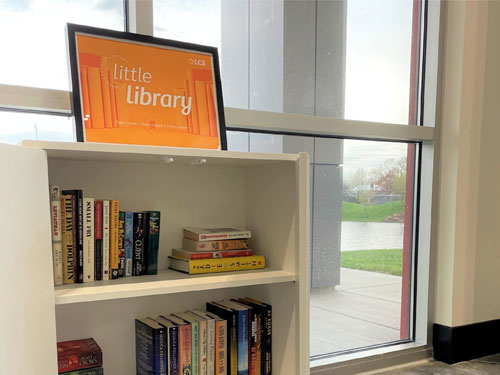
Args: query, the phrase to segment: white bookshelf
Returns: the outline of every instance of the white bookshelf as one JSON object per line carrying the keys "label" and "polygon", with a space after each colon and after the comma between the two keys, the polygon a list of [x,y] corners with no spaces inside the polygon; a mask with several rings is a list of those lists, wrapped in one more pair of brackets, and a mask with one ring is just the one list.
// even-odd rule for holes
{"label": "white bookshelf", "polygon": [[[184,309],[203,308],[208,301],[248,296],[271,303],[273,307],[273,374],[309,374],[309,163],[307,154],[270,154],[104,144],[24,141],[22,146],[0,145],[2,176],[8,183],[2,185],[0,192],[12,209],[17,204],[27,204],[28,219],[21,212],[1,217],[2,229],[21,234],[9,240],[6,253],[8,274],[0,276],[9,286],[16,304],[6,319],[17,321],[11,326],[2,318],[6,333],[19,336],[19,328],[28,325],[36,331],[22,330],[24,345],[14,346],[11,354],[24,358],[28,349],[39,360],[24,364],[26,371],[20,372],[16,362],[10,373],[56,373],[56,341],[94,337],[103,350],[105,375],[135,375],[135,343],[134,318],[177,312]],[[52,275],[48,183],[57,184],[63,189],[82,188],[85,197],[120,200],[120,210],[161,210],[159,274],[53,288]],[[252,231],[251,246],[257,254],[266,255],[267,268],[262,270],[190,276],[168,269],[168,257],[173,247],[181,247],[183,226],[224,226],[228,225],[244,226]],[[23,219],[28,225],[21,233],[19,225]],[[18,282],[20,271],[24,276],[22,282]]]}

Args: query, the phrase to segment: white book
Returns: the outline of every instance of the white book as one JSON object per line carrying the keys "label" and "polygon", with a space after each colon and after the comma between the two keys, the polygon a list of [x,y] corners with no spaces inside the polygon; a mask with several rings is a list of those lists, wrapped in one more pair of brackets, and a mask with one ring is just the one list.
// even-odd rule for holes
{"label": "white book", "polygon": [[62,251],[61,220],[61,198],[59,185],[51,185],[50,190],[51,223],[53,258],[54,285],[57,286],[63,285]]}
{"label": "white book", "polygon": [[[191,312],[205,319],[207,324],[206,331],[206,345],[207,351],[206,355],[207,369],[207,374],[214,374],[215,370],[215,319],[212,317],[206,314],[206,312],[196,309]],[[201,335],[201,329],[200,331],[200,337]]]}
{"label": "white book", "polygon": [[94,220],[94,198],[83,198],[83,205],[84,215],[83,219],[84,225],[83,224],[84,229],[83,254],[83,270],[84,282],[91,282],[95,281],[95,255]]}
{"label": "white book", "polygon": [[102,219],[103,227],[103,268],[102,266],[103,271],[102,280],[109,280],[109,260],[110,238],[109,239],[110,231],[110,200],[103,200],[103,221]]}

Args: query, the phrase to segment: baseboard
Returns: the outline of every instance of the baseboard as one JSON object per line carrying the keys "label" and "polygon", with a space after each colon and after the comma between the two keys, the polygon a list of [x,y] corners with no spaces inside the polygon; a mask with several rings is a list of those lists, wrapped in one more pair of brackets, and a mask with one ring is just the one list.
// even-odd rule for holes
{"label": "baseboard", "polygon": [[500,353],[500,319],[461,326],[453,327],[437,324],[433,324],[433,337],[434,359],[450,364],[473,359],[479,358],[493,354]]}

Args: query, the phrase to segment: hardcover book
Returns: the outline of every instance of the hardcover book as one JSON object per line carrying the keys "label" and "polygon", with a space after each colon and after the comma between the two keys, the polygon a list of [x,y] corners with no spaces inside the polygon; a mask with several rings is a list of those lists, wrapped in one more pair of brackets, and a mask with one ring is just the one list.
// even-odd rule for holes
{"label": "hardcover book", "polygon": [[66,284],[75,283],[75,255],[74,238],[73,203],[73,199],[71,195],[63,195],[61,197],[62,208],[61,213],[62,229],[61,233],[62,237],[62,255],[63,277],[63,283]]}
{"label": "hardcover book", "polygon": [[141,212],[136,212],[132,215],[134,216],[133,233],[133,275],[136,276],[145,275],[147,270],[146,270],[145,247],[145,240],[146,218],[146,214]]}
{"label": "hardcover book", "polygon": [[71,195],[73,198],[73,226],[74,230],[73,235],[73,242],[75,249],[75,283],[83,283],[83,242],[84,238],[83,231],[83,194],[82,190],[76,189],[71,190],[63,190],[61,194],[67,195]]}
{"label": "hardcover book", "polygon": [[151,318],[135,319],[136,337],[136,375],[167,375],[167,339],[166,330],[167,329]]}
{"label": "hardcover book", "polygon": [[221,240],[236,239],[251,238],[251,232],[247,230],[239,228],[232,227],[222,228],[202,228],[188,227],[184,229],[184,237],[196,241],[204,241]]}
{"label": "hardcover book", "polygon": [[132,272],[133,266],[132,268],[133,254],[133,212],[128,212],[128,210],[125,214],[124,242],[125,252],[125,276],[132,276]]}
{"label": "hardcover book", "polygon": [[225,300],[217,303],[225,307],[236,311],[237,319],[237,347],[238,353],[237,357],[238,365],[238,375],[248,375],[249,369],[249,311],[248,307],[228,300]]}
{"label": "hardcover book", "polygon": [[183,249],[191,251],[213,251],[232,250],[249,249],[249,239],[225,240],[203,241],[195,241],[187,238],[183,238]]}
{"label": "hardcover book", "polygon": [[125,273],[125,246],[124,242],[125,236],[125,212],[119,210],[119,216],[118,239],[118,258],[119,260],[118,277],[123,277]]}
{"label": "hardcover book", "polygon": [[76,340],[61,342],[57,343],[58,369],[59,373],[89,368],[102,366],[102,352],[95,340],[91,338]]}
{"label": "hardcover book", "polygon": [[50,185],[51,225],[51,232],[53,256],[53,265],[54,285],[59,286],[63,284],[62,248],[62,237],[61,233],[62,229],[61,212],[61,199],[60,188],[56,185]]}
{"label": "hardcover book", "polygon": [[193,375],[200,375],[200,319],[187,312],[185,312],[172,314],[182,319],[191,325],[191,373]]}
{"label": "hardcover book", "polygon": [[174,323],[178,326],[178,340],[179,344],[178,348],[179,352],[178,358],[179,368],[179,375],[192,374],[191,355],[191,339],[192,335],[191,330],[191,325],[185,321],[171,314],[165,317],[166,318]]}
{"label": "hardcover book", "polygon": [[117,279],[119,276],[119,250],[118,246],[119,230],[119,202],[115,200],[110,200],[110,214],[109,247],[110,245],[109,254],[109,264],[111,279]]}
{"label": "hardcover book", "polygon": [[110,280],[110,200],[103,200],[103,257],[102,276],[102,280]]}
{"label": "hardcover book", "polygon": [[258,312],[255,308],[251,307],[249,302],[246,300],[241,298],[236,301],[249,307],[250,325],[250,339],[249,362],[249,375],[260,375],[262,367],[261,364],[261,335],[260,330],[261,328],[262,314]]}
{"label": "hardcover book", "polygon": [[227,369],[227,357],[226,353],[227,341],[227,321],[221,318],[217,315],[210,312],[206,312],[207,316],[212,317],[215,322],[215,334],[214,373],[216,375],[226,375],[228,370]]}
{"label": "hardcover book", "polygon": [[249,249],[239,250],[211,251],[207,251],[203,252],[199,251],[190,251],[182,249],[172,249],[172,257],[185,260],[208,259],[224,258],[237,257],[244,257],[253,255],[253,250]]}
{"label": "hardcover book", "polygon": [[95,368],[84,369],[75,371],[65,372],[64,375],[104,375],[103,368],[101,367],[93,367]]}
{"label": "hardcover book", "polygon": [[160,211],[148,211],[149,218],[147,224],[147,253],[147,275],[156,275],[158,267],[159,236],[160,232]]}
{"label": "hardcover book", "polygon": [[94,273],[95,269],[95,265],[94,242],[95,241],[94,234],[94,205],[95,203],[93,198],[83,198],[84,216],[84,261],[83,266],[84,282],[93,282],[95,279]]}
{"label": "hardcover book", "polygon": [[177,325],[162,316],[159,316],[153,319],[166,328],[167,332],[167,353],[168,351],[167,374],[170,375],[179,375],[178,352],[179,352],[178,345],[178,329]]}
{"label": "hardcover book", "polygon": [[261,269],[265,268],[265,260],[264,256],[258,255],[253,256],[210,259],[192,260],[185,260],[169,257],[170,264],[169,268],[190,274],[199,274],[223,272],[249,270]]}
{"label": "hardcover book", "polygon": [[210,302],[205,305],[207,311],[216,315],[223,319],[227,322],[226,333],[226,353],[227,375],[238,375],[238,360],[237,315],[235,311],[213,302]]}
{"label": "hardcover book", "polygon": [[[197,309],[193,309],[192,312],[206,321],[206,345],[202,344],[202,348],[206,348],[206,353],[202,355],[202,363],[204,358],[206,358],[206,370],[207,374],[214,374],[215,368],[215,362],[214,364],[215,356],[215,319],[207,314],[206,312]],[[203,334],[200,335],[203,337]]]}
{"label": "hardcover book", "polygon": [[95,280],[102,280],[103,253],[103,200],[95,200],[94,217],[94,236],[95,240],[94,244],[94,266]]}

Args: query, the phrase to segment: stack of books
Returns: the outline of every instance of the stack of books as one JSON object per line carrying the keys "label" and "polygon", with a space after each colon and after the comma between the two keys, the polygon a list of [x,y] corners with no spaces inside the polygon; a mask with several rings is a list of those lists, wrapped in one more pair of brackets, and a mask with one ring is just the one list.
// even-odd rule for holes
{"label": "stack of books", "polygon": [[56,185],[50,185],[50,196],[54,275],[55,285],[89,282],[104,280],[115,279],[126,276],[157,275],[157,270],[160,228],[160,211],[133,212],[125,211],[120,211],[120,203],[116,200],[100,200],[92,198],[84,198],[82,190],[62,190]]}
{"label": "stack of books", "polygon": [[58,367],[58,373],[66,375],[103,375],[102,361],[103,359],[101,350],[98,344],[91,338],[61,342],[57,343]]}
{"label": "stack of books", "polygon": [[188,227],[190,228],[184,228],[183,249],[172,249],[172,254],[169,258],[170,262],[169,268],[190,274],[197,274],[221,272],[260,269],[265,268],[265,258],[261,255],[255,255],[252,249],[249,248],[249,241],[252,233],[248,230],[234,227],[209,229]]}
{"label": "stack of books", "polygon": [[151,318],[136,319],[136,375],[166,375],[179,374],[202,375],[270,375],[272,371],[272,306],[249,297],[237,299],[206,303],[206,311],[194,310]]}

